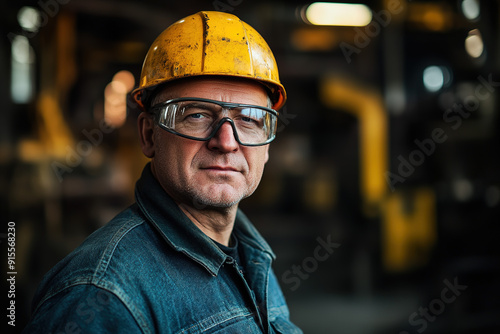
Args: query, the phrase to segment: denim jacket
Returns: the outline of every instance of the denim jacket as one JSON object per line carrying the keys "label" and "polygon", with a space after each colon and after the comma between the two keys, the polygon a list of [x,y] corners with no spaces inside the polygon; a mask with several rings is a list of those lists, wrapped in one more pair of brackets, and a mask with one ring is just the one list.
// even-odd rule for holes
{"label": "denim jacket", "polygon": [[289,311],[271,266],[274,254],[268,245],[241,211],[237,215],[233,232],[238,241],[240,258],[244,268],[244,273],[234,259],[221,251],[213,241],[194,225],[166,193],[152,174],[148,163],[136,185],[136,203],[118,215],[106,225],[95,232],[81,245],[49,271],[42,281],[33,300],[33,316],[24,333],[31,333],[218,333],[303,333],[289,319]]}

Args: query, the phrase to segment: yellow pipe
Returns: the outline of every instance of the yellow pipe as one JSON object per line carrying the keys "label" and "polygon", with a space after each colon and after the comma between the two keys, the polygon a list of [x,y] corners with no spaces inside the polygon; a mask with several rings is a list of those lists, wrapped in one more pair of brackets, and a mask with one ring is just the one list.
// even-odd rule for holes
{"label": "yellow pipe", "polygon": [[329,107],[346,111],[357,117],[359,121],[360,133],[361,191],[364,201],[364,205],[365,213],[370,216],[376,215],[385,195],[387,191],[387,185],[384,177],[388,164],[388,154],[387,133],[388,129],[387,120],[382,98],[379,92],[339,78],[334,78],[330,77],[325,79],[321,86],[320,96],[324,104]]}

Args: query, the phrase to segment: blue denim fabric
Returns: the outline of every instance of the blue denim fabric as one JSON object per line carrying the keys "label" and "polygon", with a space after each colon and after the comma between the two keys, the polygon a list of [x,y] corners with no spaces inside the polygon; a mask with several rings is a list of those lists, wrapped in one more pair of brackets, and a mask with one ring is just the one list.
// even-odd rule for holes
{"label": "blue denim fabric", "polygon": [[271,266],[274,255],[271,249],[242,212],[238,212],[233,232],[239,242],[241,260],[245,269],[244,275],[235,261],[219,249],[214,242],[195,226],[164,191],[153,176],[148,164],[136,186],[136,203],[118,215],[105,226],[95,232],[80,246],[53,268],[43,279],[34,297],[32,318],[24,333],[251,333],[303,333],[289,319],[289,311]]}

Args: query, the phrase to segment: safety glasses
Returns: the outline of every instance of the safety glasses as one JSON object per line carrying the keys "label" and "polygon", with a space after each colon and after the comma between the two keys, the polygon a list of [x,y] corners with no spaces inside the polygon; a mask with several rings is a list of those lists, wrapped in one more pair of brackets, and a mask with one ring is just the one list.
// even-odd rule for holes
{"label": "safety glasses", "polygon": [[235,138],[239,144],[246,146],[261,146],[269,143],[275,138],[277,128],[278,114],[275,110],[261,106],[224,102],[199,98],[177,98],[153,106],[149,111],[155,115],[157,124],[163,129],[171,133],[187,138],[195,140],[204,141],[211,139],[225,122],[229,122],[232,126]]}

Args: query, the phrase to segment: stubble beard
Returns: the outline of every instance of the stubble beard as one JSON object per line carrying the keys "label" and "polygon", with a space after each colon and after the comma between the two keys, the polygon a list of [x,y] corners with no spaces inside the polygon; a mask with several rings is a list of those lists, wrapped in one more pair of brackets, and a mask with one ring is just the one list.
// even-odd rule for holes
{"label": "stubble beard", "polygon": [[249,194],[244,193],[228,196],[227,197],[225,193],[215,196],[212,194],[206,192],[210,191],[198,188],[200,187],[190,186],[186,188],[186,193],[191,200],[193,207],[199,210],[214,209],[220,211],[226,211],[238,205],[240,201],[247,197],[251,195],[251,193]]}

